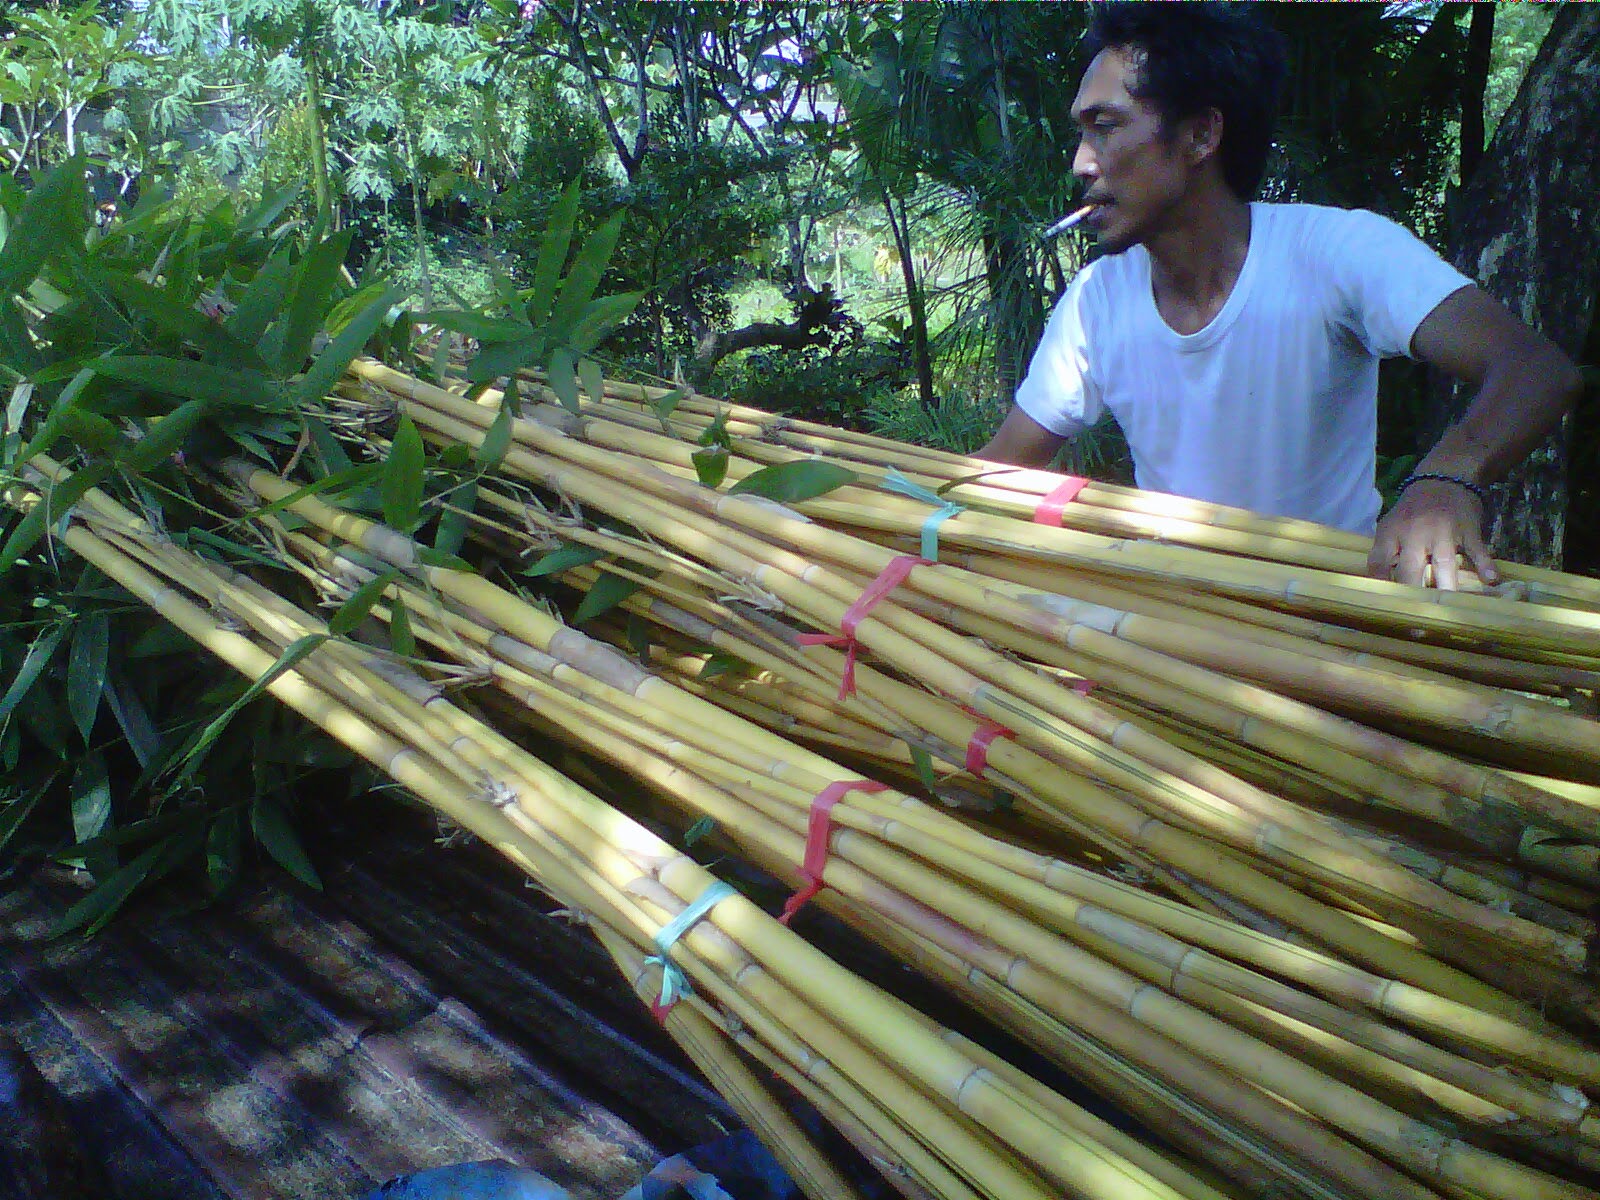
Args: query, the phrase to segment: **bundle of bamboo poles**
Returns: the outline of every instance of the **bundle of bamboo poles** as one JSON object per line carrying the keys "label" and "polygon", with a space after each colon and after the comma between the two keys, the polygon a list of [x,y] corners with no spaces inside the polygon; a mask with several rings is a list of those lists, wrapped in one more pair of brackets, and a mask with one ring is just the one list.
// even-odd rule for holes
{"label": "bundle of bamboo poles", "polygon": [[[503,735],[524,723],[625,769],[685,825],[711,817],[724,844],[806,895],[1142,1120],[1163,1150],[1109,1130],[995,1053],[898,1007],[862,1009],[817,997],[834,1026],[793,1025],[764,950],[715,942],[736,902],[718,903],[681,944],[694,953],[698,1051],[732,1042],[805,1092],[905,1187],[938,1196],[1068,1194],[1582,1196],[1600,1150],[1586,1092],[1600,1085],[1589,982],[1600,748],[1579,706],[1599,676],[1585,581],[1530,577],[1514,596],[1437,597],[1230,545],[1226,553],[1038,525],[957,483],[966,508],[940,517],[937,562],[914,562],[940,485],[982,472],[965,459],[910,475],[919,452],[801,429],[817,445],[781,446],[775,422],[740,411],[727,474],[735,480],[796,452],[848,461],[865,481],[907,476],[903,494],[856,486],[790,507],[698,486],[690,454],[715,415],[694,397],[665,417],[609,396],[581,416],[534,408],[481,494],[472,532],[493,563],[571,543],[606,555],[560,576],[581,592],[603,573],[639,584],[614,615],[577,630],[482,575],[429,565],[411,541],[256,469],[231,478],[243,511],[285,505],[296,519],[256,516],[266,545],[333,598],[391,571],[378,620],[405,612],[424,677],[482,682],[473,698],[495,727],[472,720],[428,681],[335,642],[319,686],[378,722],[519,831],[553,802],[504,782],[552,775],[520,760]],[[347,393],[358,407],[399,407],[436,444],[478,443],[495,420],[497,395],[464,397],[362,362]],[[164,577],[221,612],[254,605],[263,664],[317,624],[250,580],[171,566]],[[586,877],[598,851],[539,871],[563,902],[594,914],[601,939],[637,978],[652,926]],[[670,848],[627,830],[623,891],[662,920],[696,897]],[[148,567],[167,551],[97,498],[78,519]],[[844,637],[840,621],[885,577],[899,580]],[[863,1026],[888,1011],[921,1033],[900,1041]],[[746,1089],[743,1060],[721,1060],[712,1077]],[[1135,515],[1165,500],[1107,491]],[[576,846],[563,827],[547,835],[558,859]],[[1266,536],[1224,512],[1214,527]]]}
{"label": "bundle of bamboo poles", "polygon": [[[655,655],[677,690],[653,676],[589,667],[560,622],[506,631],[462,608],[434,612],[436,650],[464,642],[533,719],[621,764],[694,813],[713,816],[751,859],[794,876],[814,795],[846,773],[783,739],[743,754],[757,727],[726,712],[853,752],[903,778],[913,746],[967,766],[979,731],[1006,726],[976,773],[1016,794],[1035,821],[1141,873],[1164,897],[985,834],[903,797],[848,799],[831,847],[840,867],[822,902],[1031,1042],[1130,1104],[1192,1152],[1240,1180],[1380,1195],[1401,1184],[1370,1174],[1377,1156],[1441,1187],[1488,1195],[1541,1187],[1461,1140],[1442,1155],[1439,1128],[1411,1111],[1581,1172],[1592,1165],[1578,1063],[1593,1049],[1547,1024],[1528,1000],[1582,1016],[1594,1011],[1587,964],[1595,818],[1580,784],[1558,787],[1450,753],[1451,735],[1495,736],[1508,756],[1558,745],[1573,773],[1593,769],[1592,724],[1546,702],[1408,666],[1371,668],[1415,683],[1413,704],[1391,703],[1398,725],[1430,734],[1436,745],[1405,739],[1199,661],[1133,642],[1090,610],[1026,604],[1028,594],[955,566],[918,565],[854,633],[879,666],[856,665],[852,700],[830,696],[845,656],[802,644],[801,628],[829,629],[893,555],[829,523],[695,486],[682,464],[598,447],[563,422],[518,422],[504,492],[483,492],[502,519],[479,518],[481,536],[502,548],[570,540],[611,554],[606,569],[643,585],[628,606],[679,640]],[[360,367],[438,441],[475,441],[494,409],[372,367]],[[309,570],[327,577],[371,568],[370,528],[306,501],[293,506],[325,536],[288,535]],[[698,679],[695,645],[730,653],[762,672],[743,693]],[[1574,1107],[1542,1110],[1485,1078],[1508,1062],[1543,1076],[1535,1092]],[[1301,670],[1313,699],[1348,697],[1371,652],[1337,672]],[[1281,1124],[1286,1114],[1309,1114],[1345,1140],[1342,1155]],[[257,472],[248,483],[262,499],[281,501],[290,489]],[[1559,604],[1519,618],[1558,626],[1579,608]],[[558,508],[623,520],[638,534],[620,534]],[[1491,729],[1481,716],[1487,693],[1510,714]],[[507,632],[537,655],[500,654]],[[1095,681],[1098,698],[1063,684],[1063,677]],[[866,844],[868,832],[912,861]],[[687,694],[724,704],[681,707]]]}
{"label": "bundle of bamboo poles", "polygon": [[[816,1199],[858,1194],[806,1137],[750,1065],[770,1070],[805,1096],[870,1158],[891,1166],[886,1176],[908,1196],[1031,1198],[1057,1194],[1211,1200],[1229,1195],[1192,1169],[1116,1130],[996,1055],[933,1022],[828,959],[669,844],[532,757],[391,656],[328,636],[326,624],[253,579],[183,551],[101,492],[88,492],[60,540],[232,668],[263,679],[286,648],[309,636],[327,639],[267,685],[273,694],[441,812],[505,854],[562,903],[582,914],[642,995],[662,1005],[661,1022],[775,1151],[794,1178]],[[479,581],[467,589],[489,617],[515,626],[536,612]],[[6,499],[24,510],[39,501],[40,491],[18,485]],[[403,561],[405,540],[384,530],[374,538]],[[46,480],[64,479],[63,468],[41,455],[34,462]],[[676,924],[678,937],[664,942],[662,932]]]}

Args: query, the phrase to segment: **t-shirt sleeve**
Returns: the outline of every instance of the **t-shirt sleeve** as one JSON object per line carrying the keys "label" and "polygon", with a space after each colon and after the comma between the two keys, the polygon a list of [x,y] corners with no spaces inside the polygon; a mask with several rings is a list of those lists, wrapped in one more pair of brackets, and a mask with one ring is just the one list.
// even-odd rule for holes
{"label": "t-shirt sleeve", "polygon": [[1071,437],[1096,423],[1104,412],[1101,389],[1095,378],[1089,340],[1089,299],[1093,281],[1093,267],[1080,271],[1056,305],[1015,397],[1015,404],[1035,422],[1058,436]]}
{"label": "t-shirt sleeve", "polygon": [[1370,352],[1381,357],[1410,356],[1412,336],[1425,317],[1448,296],[1473,282],[1408,230],[1386,217],[1364,210],[1327,210],[1321,224],[1320,246],[1311,247],[1335,289],[1348,328]]}

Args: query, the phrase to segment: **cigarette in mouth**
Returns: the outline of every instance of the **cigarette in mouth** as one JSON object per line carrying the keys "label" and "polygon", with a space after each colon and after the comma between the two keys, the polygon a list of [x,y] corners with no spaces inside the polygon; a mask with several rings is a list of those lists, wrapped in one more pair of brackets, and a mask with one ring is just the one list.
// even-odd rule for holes
{"label": "cigarette in mouth", "polygon": [[1095,210],[1096,205],[1090,204],[1084,206],[1058,221],[1045,230],[1042,236],[1046,239],[1052,238],[1076,226]]}

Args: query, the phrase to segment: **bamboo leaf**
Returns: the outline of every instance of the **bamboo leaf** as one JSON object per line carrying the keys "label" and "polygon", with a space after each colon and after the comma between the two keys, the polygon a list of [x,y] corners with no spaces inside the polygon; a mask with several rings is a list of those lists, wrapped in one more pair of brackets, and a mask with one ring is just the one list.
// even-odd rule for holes
{"label": "bamboo leaf", "polygon": [[604,558],[607,552],[599,548],[578,544],[568,544],[547,553],[530,566],[521,571],[521,575],[537,577],[559,574],[572,569]]}
{"label": "bamboo leaf", "polygon": [[280,499],[250,510],[250,519],[257,519],[274,514],[287,508],[302,498],[328,492],[338,495],[345,495],[367,486],[380,476],[385,468],[381,463],[363,463],[351,466],[298,488]]}
{"label": "bamboo leaf", "polygon": [[[336,303],[327,316],[324,327],[330,338],[336,338],[356,316],[364,311],[381,297],[394,295],[391,289],[381,282],[375,282],[364,286]],[[383,316],[387,317],[389,309],[385,308]]]}
{"label": "bamboo leaf", "polygon": [[67,686],[68,708],[85,742],[89,742],[105,687],[110,635],[108,617],[102,612],[91,614],[79,622],[74,632],[68,663]]}
{"label": "bamboo leaf", "polygon": [[403,596],[397,596],[392,606],[389,626],[391,650],[404,657],[413,657],[416,652],[416,642]]}
{"label": "bamboo leaf", "polygon": [[206,869],[208,882],[214,894],[225,890],[237,876],[242,864],[244,823],[242,810],[234,806],[225,810],[217,816],[208,829],[206,847]]}
{"label": "bamboo leaf", "polygon": [[644,293],[634,292],[605,297],[592,301],[580,316],[565,339],[567,344],[580,353],[588,352],[597,346],[619,325],[629,316],[643,297]]}
{"label": "bamboo leaf", "polygon": [[472,565],[459,556],[441,551],[431,546],[422,545],[417,547],[417,559],[422,565],[456,571],[473,572]]}
{"label": "bamboo leaf", "polygon": [[129,471],[141,474],[149,471],[172,458],[184,441],[199,423],[213,409],[210,400],[189,400],[168,414],[152,422],[146,435],[119,454],[120,464]]}
{"label": "bamboo leaf", "polygon": [[303,416],[303,425],[322,460],[325,469],[330,475],[350,470],[353,464],[345,450],[323,421],[309,416]]}
{"label": "bamboo leaf", "polygon": [[498,343],[482,347],[468,367],[467,378],[470,383],[485,383],[503,375],[511,375],[539,358],[545,345],[543,337],[535,335],[516,341]]}
{"label": "bamboo leaf", "polygon": [[502,393],[502,408],[510,411],[513,419],[520,418],[522,414],[520,391],[516,375],[508,376],[507,381]]}
{"label": "bamboo leaf", "polygon": [[393,290],[385,289],[363,309],[348,321],[317,358],[304,377],[295,384],[293,391],[295,408],[303,408],[323,399],[340,380],[356,357],[361,354],[392,308],[397,295]]}
{"label": "bamboo leaf", "polygon": [[110,822],[112,811],[112,798],[108,772],[102,755],[97,752],[86,754],[74,774],[71,784],[71,812],[75,843],[82,844],[100,836]]}
{"label": "bamboo leaf", "polygon": [[11,297],[0,295],[0,365],[8,366],[20,376],[31,376],[44,361],[28,332],[26,322]]}
{"label": "bamboo leaf", "polygon": [[56,485],[18,522],[0,553],[0,574],[9,569],[43,537],[51,523],[63,520],[70,514],[71,509],[88,490],[96,486],[113,472],[113,464],[100,461],[82,469],[65,481]]}
{"label": "bamboo leaf", "polygon": [[932,758],[928,751],[918,746],[909,745],[910,754],[918,776],[925,788],[931,793],[937,788],[939,781],[935,772]]}
{"label": "bamboo leaf", "polygon": [[699,482],[704,486],[714,489],[720,486],[726,476],[730,455],[728,449],[722,446],[713,446],[691,453],[691,460],[695,468]]}
{"label": "bamboo leaf", "polygon": [[71,906],[52,929],[51,936],[56,939],[81,930],[91,935],[102,928],[152,872],[161,858],[167,853],[171,838],[146,849],[125,866],[115,871],[86,896]]}
{"label": "bamboo leaf", "polygon": [[835,463],[813,460],[797,460],[768,466],[749,474],[729,489],[729,495],[745,494],[761,496],[782,503],[797,503],[816,498],[856,481],[856,473]]}
{"label": "bamboo leaf", "polygon": [[354,230],[346,229],[311,248],[299,265],[288,304],[288,312],[281,326],[281,340],[276,349],[275,362],[281,374],[288,375],[300,370],[308,357],[312,341],[337,295],[339,269],[347,257]]}
{"label": "bamboo leaf", "polygon": [[556,287],[567,259],[580,199],[580,181],[573,179],[552,208],[541,243],[525,312],[531,325],[537,327],[544,323],[549,314]]}
{"label": "bamboo leaf", "polygon": [[11,800],[0,812],[0,854],[4,853],[7,846],[21,829],[38,804],[48,788],[55,781],[56,773],[52,771],[25,793]]}
{"label": "bamboo leaf", "polygon": [[408,416],[402,415],[385,463],[381,492],[385,523],[400,532],[409,533],[418,525],[424,488],[424,449],[420,435]]}
{"label": "bamboo leaf", "polygon": [[239,340],[252,345],[260,343],[272,318],[281,311],[288,289],[293,267],[286,250],[270,258],[257,273],[241,296],[233,312],[224,319],[224,328]]}
{"label": "bamboo leaf", "polygon": [[475,339],[482,343],[491,344],[524,339],[534,334],[536,330],[524,320],[490,317],[476,312],[453,310],[431,310],[414,316],[416,322],[454,331]]}
{"label": "bamboo leaf", "polygon": [[266,231],[299,195],[303,189],[300,184],[291,184],[280,189],[265,191],[257,207],[240,218],[238,228],[241,233],[261,233]]}
{"label": "bamboo leaf", "polygon": [[683,838],[683,844],[685,848],[689,848],[715,831],[718,823],[712,818],[707,816],[702,816],[692,823],[685,831]]}
{"label": "bamboo leaf", "polygon": [[581,625],[605,613],[625,600],[642,586],[639,582],[603,571],[590,588],[574,614],[572,623]]}
{"label": "bamboo leaf", "polygon": [[275,680],[321,646],[328,639],[326,634],[310,634],[297,639],[288,646],[268,670],[256,680],[220,714],[207,725],[184,752],[176,765],[177,771],[174,783],[180,783],[190,775],[204,755],[220,736],[239,711],[262,694]]}
{"label": "bamboo leaf", "polygon": [[688,393],[688,389],[683,387],[675,387],[657,398],[654,404],[654,410],[658,418],[665,423]]}
{"label": "bamboo leaf", "polygon": [[624,214],[618,211],[591,235],[577,254],[550,312],[547,336],[551,345],[564,343],[596,291],[620,235]]}
{"label": "bamboo leaf", "polygon": [[327,624],[329,633],[334,636],[346,636],[353,632],[367,617],[384,592],[399,576],[399,571],[389,570],[369,580],[354,591],[343,603]]}
{"label": "bamboo leaf", "polygon": [[237,338],[224,326],[193,307],[174,300],[167,292],[125,272],[103,271],[100,275],[101,285],[126,306],[136,319],[148,320],[163,331],[195,346],[207,360],[230,362],[249,370],[267,374],[270,369],[253,347]]}
{"label": "bamboo leaf", "polygon": [[[96,382],[96,376],[92,369],[84,367],[73,372],[70,380],[57,397],[43,425],[19,454],[14,465],[20,465],[28,461],[36,454],[48,450],[55,441],[72,427],[72,414],[79,407],[92,384]],[[37,384],[44,381],[36,374],[33,381]]]}
{"label": "bamboo leaf", "polygon": [[711,654],[702,666],[697,677],[702,680],[708,680],[726,674],[735,674],[744,672],[748,665],[741,659],[730,653],[720,651]]}
{"label": "bamboo leaf", "polygon": [[578,375],[592,403],[601,404],[604,400],[604,378],[601,366],[591,358],[581,358],[578,363]]}
{"label": "bamboo leaf", "polygon": [[291,407],[288,396],[271,381],[256,373],[219,367],[187,360],[153,356],[113,356],[95,360],[89,367],[95,374],[138,387],[186,399],[210,401],[223,408],[243,408],[276,412],[284,411]]}
{"label": "bamboo leaf", "polygon": [[458,554],[465,542],[471,523],[471,515],[475,509],[478,498],[478,484],[468,483],[455,490],[449,506],[441,514],[435,535],[433,547],[436,551],[453,556]]}
{"label": "bamboo leaf", "polygon": [[0,247],[0,296],[8,299],[26,289],[38,274],[53,249],[64,247],[86,220],[82,213],[85,192],[83,159],[74,157],[54,169],[29,191],[17,219]]}
{"label": "bamboo leaf", "polygon": [[650,624],[634,613],[628,613],[625,630],[629,647],[642,664],[649,665],[652,643]]}
{"label": "bamboo leaf", "polygon": [[513,412],[511,407],[503,401],[495,418],[481,440],[475,455],[476,466],[481,473],[493,473],[499,468],[511,444],[513,424]]}
{"label": "bamboo leaf", "polygon": [[116,671],[108,673],[104,695],[107,703],[142,769],[148,767],[160,751],[160,738],[154,723],[137,691],[129,687]]}
{"label": "bamboo leaf", "polygon": [[575,369],[575,355],[570,349],[564,347],[554,350],[548,370],[549,386],[564,407],[575,414],[580,413],[580,401]]}
{"label": "bamboo leaf", "polygon": [[251,807],[251,828],[257,841],[280,866],[301,882],[314,889],[322,891],[322,884],[298,836],[295,832],[281,803],[270,797],[257,798]]}

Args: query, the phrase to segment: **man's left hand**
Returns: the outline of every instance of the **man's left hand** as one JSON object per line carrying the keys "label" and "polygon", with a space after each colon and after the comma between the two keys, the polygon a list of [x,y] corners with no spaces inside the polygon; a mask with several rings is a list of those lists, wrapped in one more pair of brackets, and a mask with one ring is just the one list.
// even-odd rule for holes
{"label": "man's left hand", "polygon": [[1487,586],[1498,583],[1500,577],[1482,534],[1484,512],[1481,501],[1471,492],[1453,483],[1429,480],[1414,483],[1378,525],[1368,561],[1369,575],[1418,586],[1427,584],[1427,566],[1432,565],[1432,585],[1442,590],[1458,589],[1457,550]]}

